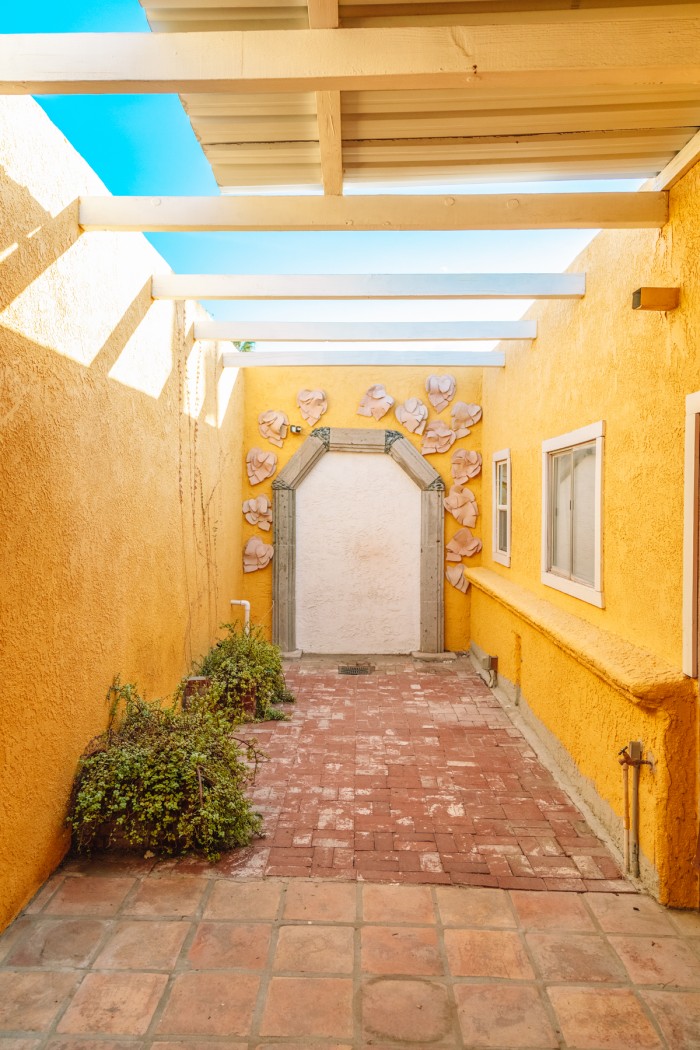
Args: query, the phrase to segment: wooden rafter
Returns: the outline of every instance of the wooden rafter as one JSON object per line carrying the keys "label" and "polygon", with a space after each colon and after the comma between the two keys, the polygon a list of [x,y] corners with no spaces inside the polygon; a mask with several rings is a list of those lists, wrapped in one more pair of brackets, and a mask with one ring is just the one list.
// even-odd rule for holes
{"label": "wooden rafter", "polygon": [[654,190],[667,190],[674,186],[692,167],[700,161],[700,131],[693,136],[693,137],[664,168],[653,182]]}
{"label": "wooden rafter", "polygon": [[362,29],[318,29],[287,31],[214,32],[210,33],[41,34],[0,36],[0,92],[14,94],[50,94],[142,92],[270,92],[467,88],[476,93],[502,85],[520,89],[542,87],[555,98],[566,90],[642,87],[652,82],[659,88],[675,85],[700,88],[700,17],[581,23],[571,32],[570,26],[513,24]]}
{"label": "wooden rafter", "polygon": [[430,195],[291,197],[287,196],[227,197],[84,197],[80,199],[79,222],[83,230],[113,230],[151,232],[275,230],[410,230],[660,228],[668,219],[668,195],[664,192],[634,192],[630,193],[600,193],[442,196]]}
{"label": "wooden rafter", "polygon": [[292,351],[276,352],[256,351],[245,353],[234,351],[224,351],[220,356],[224,367],[248,368],[259,367],[294,367],[373,366],[484,367],[504,367],[506,355],[500,351],[467,351],[463,352],[451,350],[391,351],[374,350],[362,351],[313,350],[296,352]]}
{"label": "wooden rafter", "polygon": [[183,300],[381,300],[404,299],[420,300],[485,299],[548,299],[581,298],[585,293],[585,273],[468,274],[255,275],[158,274],[152,277],[152,295],[154,299]]}
{"label": "wooden rafter", "polygon": [[194,329],[195,338],[200,339],[263,342],[381,342],[471,341],[518,339],[534,339],[537,333],[537,325],[535,320],[505,321],[434,322],[271,322],[242,320],[238,321],[207,321],[195,322]]}
{"label": "wooden rafter", "polygon": [[[324,193],[334,195],[343,194],[342,134],[341,125],[341,99],[339,91],[320,91],[315,93],[317,110],[317,120],[322,177]],[[309,25],[311,29],[336,29],[339,23],[338,0],[308,0],[308,11]]]}

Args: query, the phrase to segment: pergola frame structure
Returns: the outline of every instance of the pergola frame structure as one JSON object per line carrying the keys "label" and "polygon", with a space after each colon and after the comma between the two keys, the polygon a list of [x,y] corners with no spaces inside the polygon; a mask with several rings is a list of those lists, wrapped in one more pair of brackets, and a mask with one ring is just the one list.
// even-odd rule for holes
{"label": "pergola frame structure", "polygon": [[[226,99],[314,97],[323,196],[227,196],[207,198],[83,197],[79,203],[79,224],[84,231],[433,230],[660,228],[668,221],[668,190],[700,158],[700,132],[693,134],[693,100],[700,97],[700,3],[658,5],[621,3],[575,17],[554,2],[546,13],[523,1],[509,13],[487,1],[483,18],[465,7],[462,25],[450,14],[408,7],[401,18],[349,26],[338,0],[307,0],[307,29],[269,12],[271,28],[172,31],[179,15],[164,15],[156,0],[142,0],[151,21],[167,31],[150,33],[0,35],[0,92],[10,94],[170,92],[222,99],[226,115]],[[364,93],[441,92],[448,116],[437,122],[418,107],[416,128],[424,128],[425,141],[413,130],[403,144],[389,141],[389,132],[376,131],[376,143],[386,142],[393,163],[421,166],[420,153],[462,159],[477,172],[483,151],[519,148],[523,158],[546,157],[550,146],[552,166],[588,143],[611,163],[614,156],[647,156],[652,167],[655,150],[672,157],[641,193],[344,196],[344,149],[365,148],[343,134],[342,91],[357,99]],[[319,292],[319,278],[300,277],[288,298],[554,298],[583,295],[582,275],[538,275],[511,275],[497,283],[472,279],[450,289],[438,274],[391,282],[390,275],[355,276],[355,286],[329,275]],[[430,340],[534,338],[535,322],[412,325],[202,324],[195,326],[195,338],[275,341]],[[284,277],[244,278],[233,275],[154,276],[154,298],[284,298]],[[464,130],[458,142],[434,129],[451,126],[449,92],[461,93],[467,129],[474,118],[474,101],[488,116],[499,103],[517,121],[520,97],[539,115],[523,136],[496,115],[493,135]],[[261,140],[263,123],[247,135],[234,110],[224,121],[244,130],[233,151],[245,170],[246,142],[261,153],[290,145],[278,139]],[[557,108],[579,107],[579,117],[543,120],[542,114]],[[235,2],[222,16],[228,26],[245,25]],[[646,129],[639,124],[646,97],[658,108]],[[356,126],[380,126],[359,111],[355,101],[350,106]],[[271,363],[275,355],[255,354],[244,365]],[[608,96],[617,101],[606,112]],[[205,154],[212,140],[202,138]]]}

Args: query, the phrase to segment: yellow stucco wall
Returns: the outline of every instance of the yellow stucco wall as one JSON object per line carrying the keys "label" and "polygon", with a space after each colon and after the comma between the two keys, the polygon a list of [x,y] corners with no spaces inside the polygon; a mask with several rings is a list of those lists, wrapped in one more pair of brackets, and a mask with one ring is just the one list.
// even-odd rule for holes
{"label": "yellow stucco wall", "polygon": [[[245,424],[244,451],[256,446],[274,451],[278,454],[278,473],[312,430],[303,420],[296,403],[298,390],[322,388],[328,396],[328,410],[317,426],[381,429],[394,429],[401,432],[419,449],[422,439],[405,430],[396,419],[393,408],[379,421],[356,414],[361,398],[368,388],[377,383],[383,384],[397,405],[413,396],[420,397],[430,409],[430,420],[440,418],[450,423],[450,408],[437,413],[429,404],[425,390],[425,379],[434,372],[454,374],[457,384],[456,399],[481,404],[481,369],[459,368],[367,367],[299,368],[281,368],[245,369]],[[458,591],[445,580],[445,645],[448,650],[463,650],[469,645],[469,597]],[[272,566],[248,575],[244,578],[244,597],[251,601],[252,619],[270,631],[272,619]],[[276,448],[260,436],[258,429],[258,414],[269,409],[277,409],[286,413],[291,423],[303,425],[302,435],[289,435],[282,449]],[[448,489],[451,483],[450,456],[458,448],[481,449],[481,421],[447,453],[428,456],[428,461],[442,475]],[[243,456],[244,499],[263,494],[272,496],[272,479],[254,486],[248,484]],[[461,526],[447,513],[445,523],[445,537],[448,541]],[[480,474],[470,484],[481,510],[482,479]],[[243,522],[243,545],[251,535],[266,536],[260,530]],[[480,517],[473,531],[476,536],[483,536]],[[469,560],[472,565],[480,563],[477,556]]]}
{"label": "yellow stucco wall", "polygon": [[[700,166],[696,168],[671,191],[671,222],[661,231],[608,231],[599,235],[571,268],[587,272],[587,292],[583,301],[542,303],[530,312],[540,323],[536,342],[506,345],[507,363],[504,373],[484,373],[484,475],[489,476],[493,451],[509,447],[512,455],[512,561],[509,569],[492,562],[490,540],[485,545],[482,562],[496,577],[519,584],[554,607],[606,632],[607,658],[616,660],[624,641],[654,655],[672,672],[681,667],[684,415],[686,394],[700,389]],[[476,643],[499,657],[499,673],[518,686],[535,715],[564,745],[584,778],[592,783],[619,830],[622,783],[615,752],[631,739],[641,738],[658,760],[657,774],[642,773],[642,853],[658,874],[660,898],[679,904],[697,904],[697,878],[690,865],[697,831],[696,704],[681,676],[660,707],[647,711],[632,703],[620,689],[612,689],[486,593],[473,590],[471,635]],[[603,610],[541,584],[541,441],[600,420],[606,421],[603,493]],[[632,311],[632,291],[641,285],[681,285],[681,307],[667,314]],[[483,535],[491,536],[491,505],[484,501]]]}
{"label": "yellow stucco wall", "polygon": [[240,590],[240,516],[229,511],[241,503],[242,387],[231,374],[218,378],[213,345],[193,345],[183,333],[191,328],[195,308],[151,303],[148,280],[151,273],[165,263],[140,235],[79,234],[75,201],[79,193],[104,193],[104,187],[31,99],[0,99],[0,536],[0,682],[0,929],[15,915],[59,861],[68,843],[62,823],[77,759],[88,740],[106,725],[105,693],[114,675],[137,682],[151,698],[171,691],[226,617],[228,597]]}

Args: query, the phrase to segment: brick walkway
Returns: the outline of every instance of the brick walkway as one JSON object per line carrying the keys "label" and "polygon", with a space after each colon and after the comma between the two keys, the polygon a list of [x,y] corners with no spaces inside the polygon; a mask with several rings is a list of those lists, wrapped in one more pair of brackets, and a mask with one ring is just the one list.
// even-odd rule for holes
{"label": "brick walkway", "polygon": [[[700,918],[697,913],[670,913],[616,877],[611,860],[481,682],[462,661],[436,672],[405,661],[382,660],[377,673],[366,678],[340,678],[327,661],[301,661],[288,676],[299,697],[292,722],[252,728],[271,753],[256,786],[269,837],[210,866],[198,860],[166,861],[121,855],[65,863],[0,939],[0,1050],[426,1050],[697,1050],[700,1046]],[[532,892],[559,888],[599,892]],[[437,885],[387,885],[387,880]]]}
{"label": "brick walkway", "polygon": [[[289,723],[273,723],[249,728],[270,758],[261,768],[253,794],[258,808],[265,816],[266,839],[221,861],[220,870],[227,875],[310,876],[416,883],[459,884],[513,889],[631,891],[610,855],[545,768],[466,659],[431,667],[409,658],[372,658],[377,668],[370,676],[339,676],[337,658],[314,657],[291,663],[286,678],[298,698]],[[193,871],[192,862],[184,861],[179,868]]]}

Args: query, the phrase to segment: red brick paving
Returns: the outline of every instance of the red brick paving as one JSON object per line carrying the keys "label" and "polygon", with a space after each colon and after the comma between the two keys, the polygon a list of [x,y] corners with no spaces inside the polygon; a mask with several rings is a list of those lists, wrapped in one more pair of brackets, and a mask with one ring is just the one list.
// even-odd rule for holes
{"label": "red brick paving", "polygon": [[[329,658],[303,659],[291,665],[286,678],[297,699],[290,722],[247,727],[270,758],[260,768],[252,797],[264,816],[266,837],[247,849],[225,856],[217,867],[223,875],[297,876],[416,883],[460,884],[525,890],[632,891],[609,853],[509,719],[502,707],[465,658],[441,667],[426,667],[409,659],[382,660],[370,676],[341,676]],[[180,870],[192,870],[193,861],[179,862]]]}

